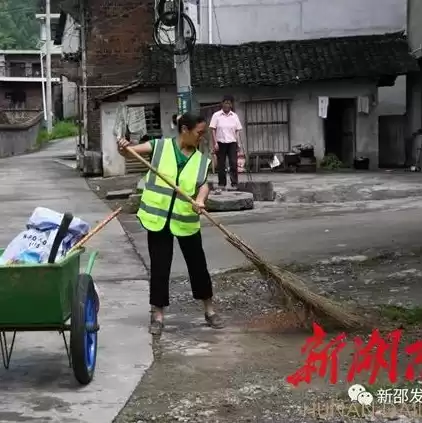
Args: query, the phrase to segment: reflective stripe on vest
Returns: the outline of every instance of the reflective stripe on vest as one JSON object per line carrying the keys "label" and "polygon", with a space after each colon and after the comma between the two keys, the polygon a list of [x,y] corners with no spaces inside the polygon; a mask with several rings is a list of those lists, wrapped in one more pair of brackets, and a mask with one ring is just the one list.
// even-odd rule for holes
{"label": "reflective stripe on vest", "polygon": [[[152,172],[148,172],[138,212],[138,217],[145,228],[152,231],[160,231],[166,223],[174,192],[172,188],[167,186],[163,180]],[[194,212],[188,200],[178,194],[174,202],[170,222],[170,229],[175,236],[184,236],[193,234],[199,230],[200,224],[200,216]],[[205,183],[210,160],[197,150],[190,158],[179,176],[179,186],[188,195],[195,196],[199,187]],[[158,172],[163,173],[175,184],[178,170],[172,139],[160,139],[156,142],[151,164]]]}
{"label": "reflective stripe on vest", "polygon": [[[145,184],[145,189],[147,189],[158,194],[168,195],[168,196],[172,197],[174,193],[174,189],[168,186],[162,186],[156,185],[156,181],[159,177],[154,173],[150,172],[150,175],[147,176]],[[206,155],[202,155],[200,164],[199,169],[197,175],[197,180],[196,185],[198,189],[205,181],[210,161]],[[157,140],[156,142],[154,154],[152,159],[151,164],[154,169],[158,168],[162,155],[164,147],[164,142],[157,142],[162,140]],[[177,193],[177,199],[181,201],[189,202],[186,198]],[[169,141],[174,142],[170,139],[163,140],[168,142]]]}
{"label": "reflective stripe on vest", "polygon": [[[158,216],[162,217],[167,218],[168,214],[168,211],[164,210],[151,206],[149,206],[146,204],[141,200],[139,208],[143,210],[148,213]],[[199,215],[195,214],[196,215],[183,216],[178,214],[172,213],[172,219],[178,220],[178,221],[186,223],[193,223],[198,221],[199,219]]]}

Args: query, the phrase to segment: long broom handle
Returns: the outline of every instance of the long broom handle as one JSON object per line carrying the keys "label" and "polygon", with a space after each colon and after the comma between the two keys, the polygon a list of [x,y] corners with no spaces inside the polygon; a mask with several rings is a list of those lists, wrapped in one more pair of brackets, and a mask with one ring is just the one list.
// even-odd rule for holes
{"label": "long broom handle", "polygon": [[[150,163],[130,147],[126,147],[127,151],[145,165],[148,169],[159,177],[171,187],[179,194],[183,197],[193,205],[196,204],[193,198],[185,193],[177,186],[170,180],[165,176],[159,173],[156,169],[152,167]],[[206,210],[202,210],[201,212],[212,224],[220,229],[225,235],[229,237],[235,236],[229,231],[220,223],[215,220]]]}
{"label": "long broom handle", "polygon": [[112,213],[105,219],[101,222],[76,244],[75,244],[67,254],[71,253],[80,248],[87,242],[96,234],[122,211],[122,207],[120,207]]}

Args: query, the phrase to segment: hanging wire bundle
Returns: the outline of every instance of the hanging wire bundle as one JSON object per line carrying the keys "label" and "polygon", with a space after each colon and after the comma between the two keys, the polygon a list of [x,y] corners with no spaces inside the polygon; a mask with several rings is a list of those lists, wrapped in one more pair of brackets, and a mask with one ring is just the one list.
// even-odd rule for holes
{"label": "hanging wire bundle", "polygon": [[156,6],[157,16],[154,26],[154,41],[157,46],[166,53],[173,56],[183,56],[192,53],[197,40],[197,36],[195,26],[192,20],[187,14],[183,12],[183,0],[157,0],[158,2]]}

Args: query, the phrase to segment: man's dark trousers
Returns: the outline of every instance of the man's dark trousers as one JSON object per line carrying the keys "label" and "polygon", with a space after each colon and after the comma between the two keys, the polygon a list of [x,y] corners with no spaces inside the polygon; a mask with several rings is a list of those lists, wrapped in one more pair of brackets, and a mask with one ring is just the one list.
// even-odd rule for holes
{"label": "man's dark trousers", "polygon": [[219,187],[224,187],[227,185],[226,166],[226,157],[228,157],[229,162],[231,185],[233,187],[238,185],[237,153],[237,142],[224,143],[218,142],[217,162],[218,172],[218,183]]}

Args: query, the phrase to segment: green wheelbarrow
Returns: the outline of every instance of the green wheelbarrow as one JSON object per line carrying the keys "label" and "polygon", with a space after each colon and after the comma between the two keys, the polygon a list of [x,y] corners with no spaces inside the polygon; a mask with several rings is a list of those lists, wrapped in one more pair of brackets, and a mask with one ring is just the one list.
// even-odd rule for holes
{"label": "green wheelbarrow", "polygon": [[[5,369],[9,369],[10,364],[17,333],[28,331],[57,331],[63,339],[70,366],[73,370],[75,377],[80,384],[87,385],[92,381],[96,366],[98,333],[99,329],[98,320],[98,311],[99,303],[91,273],[98,252],[94,251],[90,255],[88,263],[84,272],[80,273],[80,258],[86,249],[82,248],[72,252],[55,263],[55,255],[58,249],[50,255],[51,260],[45,264],[24,264],[0,266],[0,346],[3,364]],[[0,257],[5,250],[0,249]],[[70,340],[66,333],[70,332]]]}

